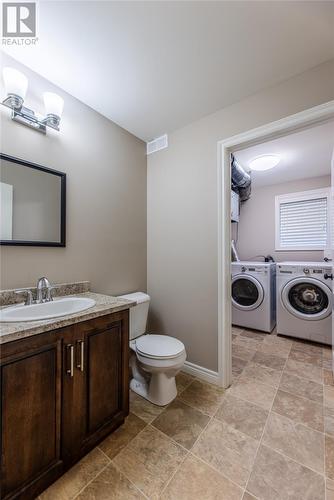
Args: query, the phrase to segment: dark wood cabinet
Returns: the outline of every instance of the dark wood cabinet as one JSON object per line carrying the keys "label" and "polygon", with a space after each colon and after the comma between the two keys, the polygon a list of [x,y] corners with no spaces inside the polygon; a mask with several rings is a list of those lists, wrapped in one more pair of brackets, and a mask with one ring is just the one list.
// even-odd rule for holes
{"label": "dark wood cabinet", "polygon": [[32,499],[111,432],[121,424],[128,413],[128,359],[129,351],[128,328],[128,310],[126,310],[28,338],[2,345],[1,353],[1,499]]}
{"label": "dark wood cabinet", "polygon": [[82,444],[86,436],[86,403],[85,399],[87,380],[86,371],[80,371],[77,367],[79,361],[77,349],[78,345],[78,334],[76,326],[72,326],[63,333],[63,349],[62,353],[63,359],[62,382],[62,455],[65,465],[69,465],[77,460],[81,455]]}
{"label": "dark wood cabinet", "polygon": [[61,453],[61,367],[62,341],[46,333],[45,338],[36,338],[30,342],[17,342],[1,347],[1,498],[27,498],[34,497],[41,487],[45,487],[60,474],[63,467]]}

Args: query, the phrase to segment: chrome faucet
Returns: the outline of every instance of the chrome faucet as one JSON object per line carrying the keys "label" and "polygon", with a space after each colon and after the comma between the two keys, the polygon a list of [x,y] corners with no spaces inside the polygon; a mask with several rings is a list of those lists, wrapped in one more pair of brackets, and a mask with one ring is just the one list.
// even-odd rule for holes
{"label": "chrome faucet", "polygon": [[52,287],[49,281],[46,277],[42,277],[38,280],[37,285],[37,294],[36,303],[38,303],[49,302],[53,300],[52,294],[51,292],[54,287]]}
{"label": "chrome faucet", "polygon": [[30,305],[34,303],[33,298],[32,291],[29,289],[17,289],[19,290],[15,290],[15,294],[22,295],[20,294],[25,294],[26,296],[25,305]]}

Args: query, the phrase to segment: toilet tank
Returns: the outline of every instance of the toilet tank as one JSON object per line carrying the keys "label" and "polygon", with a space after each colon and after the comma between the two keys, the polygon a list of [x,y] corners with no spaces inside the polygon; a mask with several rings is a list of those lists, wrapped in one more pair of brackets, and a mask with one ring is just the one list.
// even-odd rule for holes
{"label": "toilet tank", "polygon": [[129,331],[130,341],[145,333],[146,331],[148,313],[150,300],[150,296],[142,292],[136,292],[128,294],[119,296],[119,298],[123,298],[129,300],[137,302],[137,305],[130,308],[130,322]]}

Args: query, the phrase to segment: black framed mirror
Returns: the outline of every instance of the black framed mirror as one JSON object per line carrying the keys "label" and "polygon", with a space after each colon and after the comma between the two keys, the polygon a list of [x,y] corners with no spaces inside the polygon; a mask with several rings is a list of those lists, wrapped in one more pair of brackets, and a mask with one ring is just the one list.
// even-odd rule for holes
{"label": "black framed mirror", "polygon": [[1,153],[0,158],[0,245],[7,245],[64,247],[66,243],[66,174],[49,168]]}

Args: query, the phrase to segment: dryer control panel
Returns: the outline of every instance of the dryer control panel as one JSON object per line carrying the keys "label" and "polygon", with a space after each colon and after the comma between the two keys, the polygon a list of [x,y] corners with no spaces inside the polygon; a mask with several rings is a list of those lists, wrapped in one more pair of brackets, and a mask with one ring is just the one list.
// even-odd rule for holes
{"label": "dryer control panel", "polygon": [[232,265],[232,274],[241,273],[262,274],[275,273],[276,266],[272,263],[246,262],[233,262]]}

